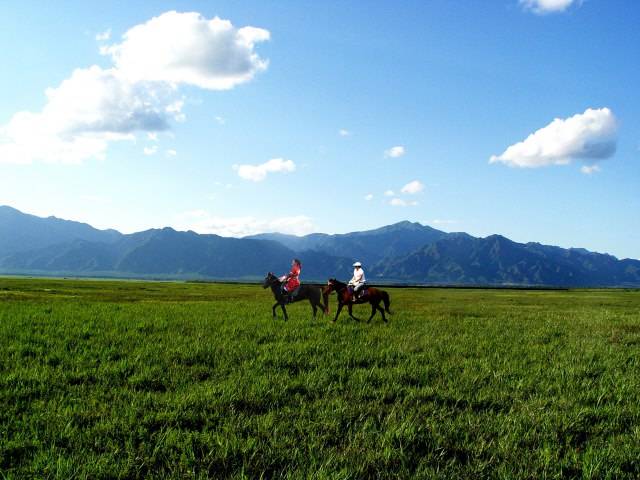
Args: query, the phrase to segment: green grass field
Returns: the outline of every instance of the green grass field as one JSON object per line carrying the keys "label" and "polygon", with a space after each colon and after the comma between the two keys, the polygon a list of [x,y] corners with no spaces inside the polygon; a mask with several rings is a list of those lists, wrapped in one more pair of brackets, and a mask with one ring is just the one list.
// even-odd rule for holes
{"label": "green grass field", "polygon": [[[640,291],[543,291],[420,289],[390,289],[394,314],[386,325],[377,316],[371,324],[350,321],[345,313],[335,325],[327,317],[312,323],[308,303],[289,306],[290,322],[271,320],[271,294],[258,286],[175,283],[9,279],[0,280],[0,478],[405,478],[640,478]],[[359,305],[355,314],[366,318],[369,308]]]}

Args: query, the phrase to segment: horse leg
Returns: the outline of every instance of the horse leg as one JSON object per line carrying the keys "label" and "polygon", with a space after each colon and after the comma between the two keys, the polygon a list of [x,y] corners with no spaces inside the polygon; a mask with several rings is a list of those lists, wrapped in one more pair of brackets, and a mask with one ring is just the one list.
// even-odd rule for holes
{"label": "horse leg", "polygon": [[336,322],[341,311],[343,307],[343,304],[339,302],[335,317],[333,321],[334,322]]}
{"label": "horse leg", "polygon": [[374,316],[376,312],[377,308],[372,302],[371,307],[371,314],[367,321],[367,323],[371,323],[370,322]]}
{"label": "horse leg", "polygon": [[318,291],[317,295],[313,295],[309,297],[309,300],[313,307],[314,311],[314,319],[316,319],[316,314],[317,308],[320,308],[323,315],[326,313],[324,304],[322,302],[322,295],[320,291]]}
{"label": "horse leg", "polygon": [[281,308],[283,312],[285,322],[286,321],[288,320],[288,317],[284,303],[280,303]]}
{"label": "horse leg", "polygon": [[388,322],[387,318],[386,318],[384,309],[377,304],[376,307],[381,314],[384,322]]}
{"label": "horse leg", "polygon": [[272,313],[274,320],[276,317],[276,307],[281,303],[277,302],[273,305],[272,309]]}
{"label": "horse leg", "polygon": [[360,320],[356,317],[353,315],[352,308],[353,304],[351,303],[349,303],[348,306],[348,312],[351,318],[354,320],[359,322]]}
{"label": "horse leg", "polygon": [[326,314],[327,314],[327,308],[320,298],[315,301],[316,307],[320,308],[321,311],[323,316]]}

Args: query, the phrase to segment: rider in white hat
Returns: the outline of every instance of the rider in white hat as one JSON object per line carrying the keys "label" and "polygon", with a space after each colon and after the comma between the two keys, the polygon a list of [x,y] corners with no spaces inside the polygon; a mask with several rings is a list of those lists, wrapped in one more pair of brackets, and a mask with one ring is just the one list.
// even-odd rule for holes
{"label": "rider in white hat", "polygon": [[359,293],[365,285],[366,281],[364,271],[360,262],[355,262],[353,265],[354,269],[353,278],[349,281],[348,285],[352,288],[352,292],[354,301],[357,300]]}

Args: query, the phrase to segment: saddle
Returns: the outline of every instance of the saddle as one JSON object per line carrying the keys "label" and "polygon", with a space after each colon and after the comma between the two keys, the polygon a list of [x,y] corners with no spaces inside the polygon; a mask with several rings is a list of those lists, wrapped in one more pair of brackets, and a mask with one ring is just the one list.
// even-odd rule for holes
{"label": "saddle", "polygon": [[355,302],[363,300],[368,296],[368,287],[365,286],[358,292],[357,296],[356,293],[352,291],[352,301]]}
{"label": "saddle", "polygon": [[295,297],[297,296],[302,285],[301,283],[299,286],[295,288],[292,292],[288,292],[284,287],[283,285],[282,289],[282,293],[286,300],[287,300],[287,304],[293,302]]}

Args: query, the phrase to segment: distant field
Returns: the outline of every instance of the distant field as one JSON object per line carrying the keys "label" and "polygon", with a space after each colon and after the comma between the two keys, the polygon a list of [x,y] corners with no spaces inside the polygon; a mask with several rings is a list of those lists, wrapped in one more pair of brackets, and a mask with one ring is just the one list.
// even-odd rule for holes
{"label": "distant field", "polygon": [[[377,316],[371,324],[353,322],[344,314],[335,325],[327,317],[312,323],[308,303],[289,306],[290,322],[271,320],[271,294],[258,286],[174,283],[16,279],[0,279],[0,478],[331,478],[640,478],[640,291],[529,291],[430,289],[390,289],[394,314],[386,325]],[[365,318],[369,307],[359,306],[355,314]]]}

